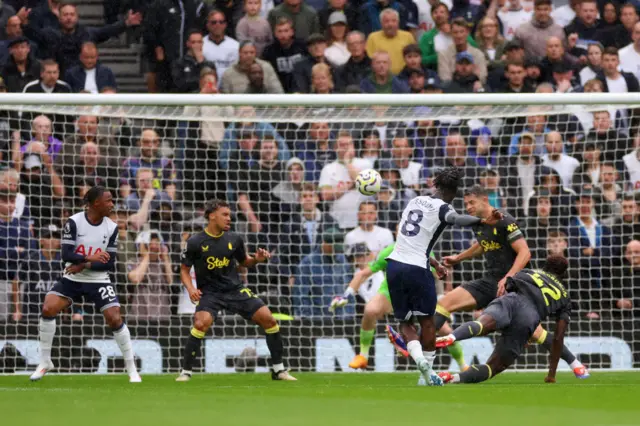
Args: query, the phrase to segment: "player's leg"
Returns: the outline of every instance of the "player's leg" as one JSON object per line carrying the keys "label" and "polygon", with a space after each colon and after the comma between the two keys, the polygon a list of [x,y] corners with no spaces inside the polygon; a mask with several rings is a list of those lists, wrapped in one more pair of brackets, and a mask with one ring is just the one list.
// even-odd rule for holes
{"label": "player's leg", "polygon": [[[464,354],[462,346],[459,342],[454,342],[453,344],[447,347],[447,349],[452,358],[455,360],[459,367],[460,371],[463,371],[469,368],[464,359]],[[453,330],[449,323],[445,323],[438,331],[438,336],[444,336],[452,334]]]}
{"label": "player's leg", "polygon": [[183,362],[182,366],[182,370],[176,381],[189,381],[192,375],[193,364],[196,357],[200,355],[202,342],[207,332],[213,323],[214,319],[213,309],[205,298],[208,295],[203,295],[194,315],[193,325],[185,345]]}
{"label": "player's leg", "polygon": [[[560,358],[569,364],[574,373],[575,377],[581,379],[585,379],[591,377],[587,369],[567,347],[564,344]],[[552,333],[549,333],[539,324],[530,340],[544,347],[550,353],[553,341]]]}
{"label": "player's leg", "polygon": [[[251,320],[262,328],[266,334],[266,341],[271,355],[272,369],[272,379],[276,380],[295,381],[296,379],[288,373],[283,364],[283,355],[284,351],[283,342],[279,326],[269,308],[261,302],[261,307],[255,311],[251,317]],[[254,300],[259,301],[256,297]]]}
{"label": "player's leg", "polygon": [[383,318],[386,314],[391,313],[392,309],[390,300],[383,294],[377,293],[365,306],[360,333],[360,353],[353,359],[349,365],[350,368],[359,369],[365,369],[368,365],[368,356],[375,334],[375,330],[377,321]]}
{"label": "player's leg", "polygon": [[472,365],[466,370],[458,374],[443,373],[439,375],[446,381],[444,382],[454,384],[457,383],[479,383],[491,379],[508,368],[516,360],[509,357],[505,358],[501,354],[505,351],[499,347],[500,343],[498,343],[494,351],[485,364]]}
{"label": "player's leg", "polygon": [[127,372],[131,383],[138,383],[142,381],[139,375],[135,364],[134,353],[132,346],[130,332],[126,324],[122,318],[119,304],[116,306],[110,306],[103,309],[102,312],[106,322],[113,332],[115,340],[121,352],[124,359]]}
{"label": "player's leg", "polygon": [[[56,293],[48,293],[45,298],[39,323],[39,338],[40,360],[35,372],[31,375],[30,379],[34,381],[39,380],[49,371],[53,369],[54,365],[51,359],[51,355],[52,345],[56,330],[56,318],[59,312],[68,307],[72,303],[69,297]],[[60,286],[56,284],[55,288]]]}
{"label": "player's leg", "polygon": [[436,307],[435,322],[435,326],[437,330],[440,330],[447,321],[451,319],[451,314],[455,312],[466,311],[473,310],[476,306],[476,300],[470,292],[461,286],[454,289],[439,300]]}
{"label": "player's leg", "polygon": [[474,337],[483,336],[492,332],[497,329],[496,319],[489,313],[485,312],[476,321],[469,321],[460,325],[450,334],[446,336],[440,337],[437,340],[437,347],[447,347],[460,340],[465,340]]}

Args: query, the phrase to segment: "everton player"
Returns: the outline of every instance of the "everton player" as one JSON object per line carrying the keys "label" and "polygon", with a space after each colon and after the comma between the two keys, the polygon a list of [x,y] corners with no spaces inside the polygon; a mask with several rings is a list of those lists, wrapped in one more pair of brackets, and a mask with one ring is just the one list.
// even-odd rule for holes
{"label": "everton player", "polygon": [[87,209],[70,217],[64,226],[62,240],[62,259],[65,264],[63,277],[49,292],[45,298],[39,323],[40,349],[40,362],[36,370],[30,377],[32,381],[40,380],[46,373],[55,367],[51,359],[52,343],[56,329],[56,316],[81,296],[93,302],[95,306],[103,315],[106,322],[113,331],[115,340],[123,355],[130,382],[134,383],[141,382],[135,363],[129,330],[121,318],[119,301],[109,277],[109,271],[113,270],[116,257],[118,229],[116,223],[108,218],[114,206],[111,193],[102,186],[94,186],[87,192],[84,199]]}
{"label": "everton player", "polygon": [[[197,306],[192,329],[185,348],[183,368],[176,381],[187,381],[191,378],[194,359],[199,354],[202,341],[219,311],[235,313],[259,325],[266,332],[266,342],[271,354],[272,370],[271,375],[273,380],[296,381],[283,366],[283,344],[278,324],[267,306],[249,289],[243,286],[237,270],[238,266],[251,267],[270,259],[270,253],[263,249],[258,249],[253,256],[247,255],[242,238],[234,233],[229,232],[231,224],[231,211],[228,203],[220,200],[214,200],[207,203],[205,210],[205,217],[208,223],[204,231],[190,237],[182,255],[181,280],[188,292],[190,298]],[[197,288],[193,285],[190,272],[193,265],[195,271]]]}

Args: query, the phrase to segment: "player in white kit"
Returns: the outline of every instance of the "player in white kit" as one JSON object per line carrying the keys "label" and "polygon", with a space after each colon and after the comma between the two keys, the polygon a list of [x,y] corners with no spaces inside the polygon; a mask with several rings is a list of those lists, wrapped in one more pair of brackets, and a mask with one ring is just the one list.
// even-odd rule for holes
{"label": "player in white kit", "polygon": [[[432,370],[436,346],[436,333],[434,317],[437,300],[435,280],[429,266],[439,267],[438,261],[427,257],[447,225],[469,226],[482,222],[489,224],[496,223],[502,215],[496,211],[486,220],[471,216],[458,214],[449,204],[456,196],[462,177],[461,169],[450,167],[440,172],[434,180],[436,191],[435,196],[420,196],[411,200],[403,212],[396,244],[394,250],[388,257],[387,278],[394,314],[400,322],[399,330],[407,343],[407,349],[429,386],[442,386],[444,381]],[[413,322],[418,321],[421,328],[420,337]]]}
{"label": "player in white kit", "polygon": [[70,217],[64,226],[62,244],[62,259],[65,263],[65,269],[61,281],[54,285],[45,298],[39,323],[40,353],[40,362],[36,370],[29,378],[33,381],[40,380],[47,372],[55,368],[51,358],[52,344],[56,329],[56,315],[82,296],[86,299],[92,301],[97,309],[101,311],[107,323],[113,331],[115,340],[123,354],[130,382],[134,383],[141,382],[135,363],[129,330],[121,317],[118,299],[109,277],[109,271],[113,270],[116,258],[118,229],[117,224],[108,217],[113,209],[114,205],[111,193],[102,186],[91,187],[84,200],[88,207],[86,211],[78,213]]}

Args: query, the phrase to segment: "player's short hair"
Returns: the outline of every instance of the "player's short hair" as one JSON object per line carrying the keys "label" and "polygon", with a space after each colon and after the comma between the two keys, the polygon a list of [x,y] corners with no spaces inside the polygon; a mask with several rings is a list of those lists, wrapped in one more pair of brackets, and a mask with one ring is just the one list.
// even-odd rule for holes
{"label": "player's short hair", "polygon": [[549,255],[546,260],[543,270],[552,274],[559,278],[563,277],[568,269],[569,265],[568,260],[564,256],[558,255]]}
{"label": "player's short hair", "polygon": [[434,184],[436,188],[456,193],[461,182],[463,176],[463,172],[460,168],[454,167],[447,167],[438,173],[434,180]]}
{"label": "player's short hair", "polygon": [[465,190],[464,196],[488,197],[488,193],[485,188],[480,185],[477,185],[477,184]]}
{"label": "player's short hair", "polygon": [[216,199],[208,201],[205,205],[204,216],[208,221],[208,219],[210,214],[215,212],[216,211],[221,208],[230,208],[230,206],[228,202],[224,200]]}
{"label": "player's short hair", "polygon": [[84,196],[83,198],[83,202],[88,205],[92,204],[102,196],[108,190],[104,187],[102,186],[95,186],[91,188],[90,188]]}

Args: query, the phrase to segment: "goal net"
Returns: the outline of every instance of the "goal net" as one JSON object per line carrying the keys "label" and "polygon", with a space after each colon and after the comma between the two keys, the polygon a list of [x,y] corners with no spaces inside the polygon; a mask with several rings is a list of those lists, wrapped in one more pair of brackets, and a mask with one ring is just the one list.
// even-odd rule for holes
{"label": "goal net", "polygon": [[[393,241],[401,212],[412,196],[433,194],[433,179],[438,170],[451,164],[464,169],[464,188],[477,184],[487,189],[490,205],[514,215],[531,251],[531,267],[541,267],[548,253],[563,253],[571,264],[566,286],[573,300],[573,313],[566,344],[590,368],[627,369],[640,367],[640,140],[638,133],[638,96],[604,94],[533,95],[399,96],[235,96],[69,95],[1,96],[0,121],[0,373],[25,373],[38,363],[38,319],[45,293],[61,278],[60,237],[66,218],[83,210],[82,197],[93,184],[110,189],[117,204],[112,216],[119,226],[118,255],[112,282],[133,338],[133,345],[142,374],[178,372],[195,308],[180,284],[180,255],[189,236],[204,229],[203,204],[214,197],[227,200],[232,207],[233,231],[241,235],[250,253],[260,246],[273,254],[270,262],[240,273],[248,288],[267,303],[280,321],[286,349],[285,364],[295,371],[352,371],[347,365],[357,353],[365,302],[376,295],[385,273],[379,271],[366,280],[345,307],[329,312],[332,297],[342,295],[355,274]],[[59,316],[52,357],[61,372],[105,373],[122,371],[124,363],[111,333],[90,300],[78,300]],[[235,314],[221,311],[206,339],[196,370],[206,372],[267,371],[269,353],[262,331]],[[369,354],[369,369],[388,373],[413,368],[411,363],[397,355],[383,333],[384,325],[397,323],[390,314],[379,320]],[[475,235],[470,228],[451,227],[443,233],[433,253],[438,259],[464,251],[477,240],[488,254],[497,247],[489,236]],[[488,265],[480,258],[455,265],[447,279],[438,282],[439,295],[487,275]],[[362,197],[353,187],[357,171],[373,168],[384,178],[379,195]],[[467,362],[485,362],[493,349],[493,335],[462,342]],[[518,360],[516,369],[545,369],[549,354],[533,343]],[[436,369],[458,369],[445,350],[437,354]],[[453,314],[454,327],[474,317],[472,312]],[[466,209],[461,195],[453,204],[460,213]],[[492,265],[507,272],[511,265]]]}

